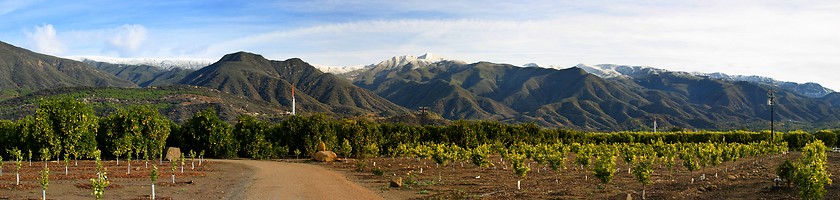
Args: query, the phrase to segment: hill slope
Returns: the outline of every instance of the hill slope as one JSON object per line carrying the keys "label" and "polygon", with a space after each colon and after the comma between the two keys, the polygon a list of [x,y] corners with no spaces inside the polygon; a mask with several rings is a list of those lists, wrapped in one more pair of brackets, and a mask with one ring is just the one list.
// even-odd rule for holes
{"label": "hill slope", "polygon": [[228,93],[266,101],[287,106],[291,105],[291,91],[293,87],[297,90],[296,97],[298,112],[329,112],[352,115],[372,113],[387,116],[406,112],[407,110],[367,90],[357,87],[345,79],[340,78],[332,74],[324,73],[302,60],[295,58],[282,61],[274,61],[266,59],[260,55],[242,52],[226,55],[217,62],[187,75],[187,76],[178,83],[213,88]]}
{"label": "hill slope", "polygon": [[137,87],[133,83],[96,70],[87,64],[76,61],[37,53],[5,43],[0,42],[0,99],[16,96],[30,92],[48,88],[82,86],[92,86],[101,87],[105,86],[126,87]]}
{"label": "hill slope", "polygon": [[183,79],[186,75],[195,71],[194,69],[190,68],[174,67],[164,68],[148,65],[140,65],[118,64],[96,61],[88,59],[82,59],[81,62],[88,64],[101,71],[132,82],[142,87],[155,86],[161,86],[172,85]]}
{"label": "hill slope", "polygon": [[172,86],[141,88],[84,87],[70,87],[40,90],[20,97],[0,101],[0,119],[16,120],[35,113],[38,101],[43,98],[56,98],[67,97],[83,101],[92,107],[98,116],[105,116],[119,108],[125,108],[136,105],[150,105],[156,108],[164,115],[175,122],[180,123],[191,117],[196,112],[209,108],[216,110],[221,119],[233,123],[240,114],[247,114],[266,119],[282,118],[290,109],[284,106],[232,95],[215,90],[201,87],[183,86]]}
{"label": "hill slope", "polygon": [[[656,118],[662,126],[690,128],[721,129],[761,127],[769,118],[769,109],[766,105],[766,91],[774,86],[740,81],[729,81],[678,72],[657,71],[653,73],[639,73],[632,76],[604,79],[576,67],[562,70],[531,67],[522,67],[484,62],[470,64],[442,61],[422,66],[414,66],[410,63],[404,66],[359,73],[364,75],[355,77],[354,84],[374,91],[378,94],[398,104],[408,107],[428,106],[434,111],[449,119],[494,119],[512,122],[534,121],[547,126],[561,126],[584,129],[611,130],[631,130],[648,128],[646,124]],[[840,122],[840,109],[822,100],[808,97],[783,88],[777,88],[777,119],[785,120],[791,124],[815,124]]]}

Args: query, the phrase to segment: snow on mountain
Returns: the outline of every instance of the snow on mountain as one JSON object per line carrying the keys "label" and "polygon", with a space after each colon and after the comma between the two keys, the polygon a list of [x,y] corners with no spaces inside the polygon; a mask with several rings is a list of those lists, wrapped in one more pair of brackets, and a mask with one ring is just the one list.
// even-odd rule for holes
{"label": "snow on mountain", "polygon": [[430,66],[439,62],[449,61],[459,63],[466,63],[461,61],[447,59],[438,55],[428,53],[418,56],[409,55],[397,56],[381,61],[376,64],[372,64],[361,67],[356,66],[345,68],[350,71],[339,73],[351,80],[355,80],[357,77],[366,75],[373,76],[383,71],[402,70],[407,70]]}
{"label": "snow on mountain", "polygon": [[538,64],[534,63],[527,63],[523,65],[521,66],[523,67],[540,67]]}
{"label": "snow on mountain", "polygon": [[197,69],[207,66],[215,62],[214,60],[189,58],[120,58],[97,56],[72,56],[65,58],[80,61],[93,61],[124,65],[143,65],[152,66],[166,70],[174,68]]}
{"label": "snow on mountain", "polygon": [[712,73],[702,73],[696,72],[692,74],[699,76],[703,76],[715,79],[730,81],[743,81],[760,84],[771,85],[791,90],[800,94],[813,98],[821,98],[835,91],[824,87],[816,83],[799,83],[782,81],[776,80],[772,78],[752,75],[747,76],[743,75],[730,75],[718,72]]}
{"label": "snow on mountain", "polygon": [[631,66],[623,65],[605,64],[593,65],[579,64],[575,66],[582,69],[587,72],[600,77],[605,78],[617,78],[622,77],[633,78],[644,77],[653,74],[658,74],[668,72],[667,70],[660,69],[644,66]]}
{"label": "snow on mountain", "polygon": [[800,83],[780,81],[767,77],[751,75],[752,76],[736,75],[730,75],[718,72],[712,73],[690,72],[679,72],[643,66],[634,66],[607,64],[601,64],[592,66],[584,64],[579,64],[575,66],[584,70],[594,75],[604,78],[638,78],[645,77],[652,74],[658,74],[670,72],[674,75],[689,77],[707,77],[713,79],[728,81],[744,81],[756,84],[765,85],[769,85],[789,90],[802,95],[813,98],[821,98],[835,91],[824,87],[816,83]]}
{"label": "snow on mountain", "polygon": [[414,64],[415,67],[423,67],[437,62],[447,60],[442,57],[427,53],[417,57],[410,55],[396,56],[373,65],[366,66],[366,68],[373,68],[378,66],[381,67],[391,68],[400,67],[410,64]]}
{"label": "snow on mountain", "polygon": [[344,66],[337,66],[317,65],[312,65],[321,71],[327,73],[339,74],[343,74],[351,71],[361,69],[365,67],[364,65]]}

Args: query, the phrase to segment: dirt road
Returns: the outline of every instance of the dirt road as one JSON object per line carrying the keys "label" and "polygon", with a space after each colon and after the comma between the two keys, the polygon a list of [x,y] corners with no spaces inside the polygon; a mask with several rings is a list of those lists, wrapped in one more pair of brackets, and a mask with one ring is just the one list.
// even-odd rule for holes
{"label": "dirt road", "polygon": [[343,176],[319,166],[306,164],[296,163],[252,160],[213,160],[219,162],[243,164],[254,168],[254,172],[248,180],[250,183],[245,186],[244,191],[233,193],[232,199],[382,199],[382,197],[371,191],[348,180]]}

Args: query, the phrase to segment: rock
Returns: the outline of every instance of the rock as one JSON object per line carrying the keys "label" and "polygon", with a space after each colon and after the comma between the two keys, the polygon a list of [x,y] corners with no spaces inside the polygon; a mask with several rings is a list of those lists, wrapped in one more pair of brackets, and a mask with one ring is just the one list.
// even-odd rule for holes
{"label": "rock", "polygon": [[317,150],[320,151],[326,151],[326,147],[324,142],[320,142],[317,146]]}
{"label": "rock", "polygon": [[403,182],[401,177],[398,177],[390,181],[390,187],[396,187],[398,188],[402,186]]}
{"label": "rock", "polygon": [[313,156],[315,160],[322,162],[332,162],[336,160],[337,158],[337,154],[332,151],[317,151]]}
{"label": "rock", "polygon": [[727,175],[727,179],[730,180],[735,180],[738,178],[736,176],[732,175]]}
{"label": "rock", "polygon": [[176,147],[168,147],[166,155],[166,159],[171,162],[171,161],[180,159],[181,153],[180,149]]}

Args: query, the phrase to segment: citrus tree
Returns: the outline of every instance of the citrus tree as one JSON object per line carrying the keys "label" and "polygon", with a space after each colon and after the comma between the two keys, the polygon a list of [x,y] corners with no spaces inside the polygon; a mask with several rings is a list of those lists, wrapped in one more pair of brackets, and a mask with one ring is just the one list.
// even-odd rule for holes
{"label": "citrus tree", "polygon": [[652,184],[652,182],[650,177],[653,172],[652,168],[655,160],[656,160],[656,156],[643,155],[638,156],[634,156],[632,163],[633,169],[633,174],[637,181],[639,181],[643,186],[642,195],[642,199],[645,199],[646,186]]}
{"label": "citrus tree", "polygon": [[831,174],[827,170],[826,166],[827,162],[826,157],[826,148],[822,141],[818,140],[806,145],[802,150],[802,156],[797,163],[794,164],[795,168],[793,175],[794,182],[800,190],[800,194],[803,199],[822,199],[823,195],[826,193],[825,186],[831,184],[832,180],[830,178]]}

